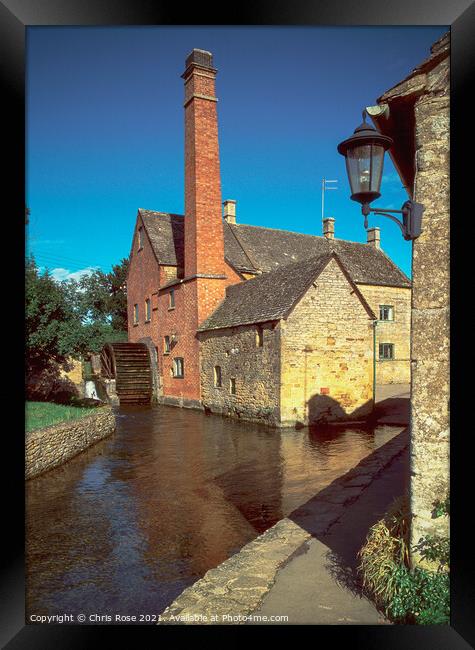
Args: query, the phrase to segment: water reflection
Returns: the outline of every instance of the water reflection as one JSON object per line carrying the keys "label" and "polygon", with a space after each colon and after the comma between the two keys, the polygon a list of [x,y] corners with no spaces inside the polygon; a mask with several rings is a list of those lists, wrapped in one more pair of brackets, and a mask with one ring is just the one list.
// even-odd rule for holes
{"label": "water reflection", "polygon": [[145,614],[158,613],[186,587],[304,502],[397,433],[400,428],[382,427],[372,430],[332,426],[280,432],[263,427],[182,409],[156,407],[120,409],[116,433],[61,467],[27,483],[27,613],[46,614],[62,613]]}

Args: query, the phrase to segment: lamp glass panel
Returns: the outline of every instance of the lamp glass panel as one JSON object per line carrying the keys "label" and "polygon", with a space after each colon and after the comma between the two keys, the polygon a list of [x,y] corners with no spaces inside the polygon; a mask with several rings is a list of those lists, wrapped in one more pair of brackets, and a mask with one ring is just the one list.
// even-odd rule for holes
{"label": "lamp glass panel", "polygon": [[346,165],[352,194],[359,194],[369,192],[379,192],[383,168],[384,150],[382,146],[374,144],[367,144],[353,147],[348,149],[346,155]]}
{"label": "lamp glass panel", "polygon": [[381,182],[383,169],[384,155],[385,151],[383,147],[380,145],[373,144],[371,153],[372,157],[371,182],[370,191],[379,193],[380,189]]}

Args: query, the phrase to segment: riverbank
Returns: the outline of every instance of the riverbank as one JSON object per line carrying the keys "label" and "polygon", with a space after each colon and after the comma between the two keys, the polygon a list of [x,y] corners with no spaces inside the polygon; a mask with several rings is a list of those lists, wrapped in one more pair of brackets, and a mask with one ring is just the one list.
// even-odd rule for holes
{"label": "riverbank", "polygon": [[[115,429],[115,418],[110,406],[91,408],[84,413],[85,409],[73,409],[82,412],[79,416],[76,412],[65,415],[70,415],[72,419],[63,420],[49,426],[27,430],[25,434],[25,479],[31,479],[53,468],[65,463],[98,441],[110,435]],[[38,418],[59,417],[64,416],[65,412],[58,413],[50,410],[49,414],[42,413]],[[64,407],[70,410],[74,407]]]}
{"label": "riverbank", "polygon": [[[378,479],[397,457],[404,453],[408,446],[408,429],[406,428],[388,442],[363,459],[358,465],[333,482],[296,510],[273,526],[263,534],[245,546],[236,554],[217,567],[207,572],[203,578],[184,591],[161,615],[161,624],[181,624],[185,623],[222,624],[239,622],[244,623],[252,613],[256,613],[276,582],[279,571],[309,550],[309,544],[327,535],[330,531],[346,514],[354,509],[354,504],[374,482]],[[287,591],[286,602],[292,601],[292,595]],[[284,608],[275,614],[286,615]],[[378,621],[377,612],[371,622]],[[297,581],[293,587],[298,590],[299,586]]]}

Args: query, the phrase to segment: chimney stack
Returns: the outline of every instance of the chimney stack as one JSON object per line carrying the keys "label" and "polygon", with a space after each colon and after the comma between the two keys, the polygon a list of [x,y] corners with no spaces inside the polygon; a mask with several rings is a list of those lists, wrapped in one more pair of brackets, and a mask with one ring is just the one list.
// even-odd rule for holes
{"label": "chimney stack", "polygon": [[217,71],[213,66],[212,53],[194,48],[186,60],[183,76],[185,88],[185,209],[184,234],[184,265],[185,277],[200,275],[217,277],[224,275],[224,239],[222,213],[217,111],[217,99],[215,93],[215,80]]}
{"label": "chimney stack", "polygon": [[323,219],[323,234],[325,238],[330,239],[334,239],[334,227],[335,219],[331,217],[328,217]]}
{"label": "chimney stack", "polygon": [[236,200],[226,200],[223,202],[224,210],[224,219],[230,224],[236,224]]}
{"label": "chimney stack", "polygon": [[378,249],[380,249],[380,228],[378,227],[374,227],[367,230],[367,244],[368,244]]}

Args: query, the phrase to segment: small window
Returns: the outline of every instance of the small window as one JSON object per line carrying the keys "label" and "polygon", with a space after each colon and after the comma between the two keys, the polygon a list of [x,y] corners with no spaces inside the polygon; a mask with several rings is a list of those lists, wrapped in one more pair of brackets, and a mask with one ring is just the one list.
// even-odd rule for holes
{"label": "small window", "polygon": [[184,376],[184,359],[182,358],[178,358],[178,357],[173,359],[173,376],[176,378],[183,378]]}
{"label": "small window", "polygon": [[379,359],[382,360],[390,360],[394,359],[394,344],[390,343],[380,343],[379,346]]}
{"label": "small window", "polygon": [[143,247],[143,228],[141,227],[139,227],[138,232],[138,250],[142,249]]}
{"label": "small window", "polygon": [[169,309],[171,309],[175,308],[175,292],[173,288],[169,293]]}
{"label": "small window", "polygon": [[230,394],[235,395],[236,395],[236,380],[235,378],[231,378],[230,381]]}
{"label": "small window", "polygon": [[263,347],[263,338],[264,334],[262,326],[258,326],[256,332],[256,347]]}
{"label": "small window", "polygon": [[222,387],[222,370],[220,366],[215,366],[214,369],[214,386],[219,388]]}
{"label": "small window", "polygon": [[146,322],[151,320],[151,303],[150,299],[146,299],[145,304],[145,318]]}
{"label": "small window", "polygon": [[394,307],[389,305],[380,305],[379,310],[379,320],[382,321],[393,321],[394,319]]}
{"label": "small window", "polygon": [[164,354],[169,354],[171,350],[171,346],[170,335],[169,337],[168,335],[164,337]]}
{"label": "small window", "polygon": [[138,324],[139,320],[139,309],[138,304],[134,304],[133,320],[134,324]]}

